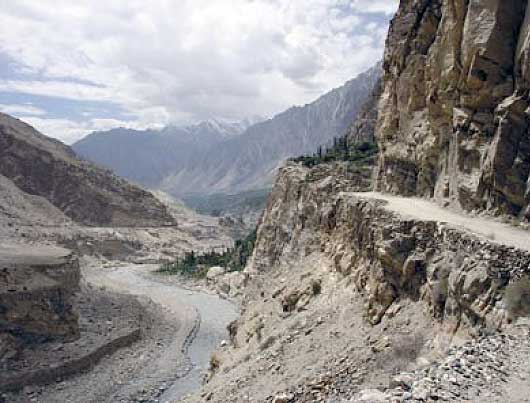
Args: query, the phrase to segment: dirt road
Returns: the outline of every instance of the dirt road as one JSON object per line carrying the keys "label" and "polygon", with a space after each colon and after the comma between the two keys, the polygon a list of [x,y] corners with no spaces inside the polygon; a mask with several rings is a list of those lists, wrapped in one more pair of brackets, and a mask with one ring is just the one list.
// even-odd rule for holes
{"label": "dirt road", "polygon": [[444,222],[451,226],[463,229],[467,231],[486,238],[491,241],[524,250],[530,251],[530,231],[522,229],[485,217],[467,215],[449,210],[427,200],[415,198],[407,198],[372,192],[351,194],[356,197],[382,200],[386,202],[385,208],[402,216],[420,220]]}

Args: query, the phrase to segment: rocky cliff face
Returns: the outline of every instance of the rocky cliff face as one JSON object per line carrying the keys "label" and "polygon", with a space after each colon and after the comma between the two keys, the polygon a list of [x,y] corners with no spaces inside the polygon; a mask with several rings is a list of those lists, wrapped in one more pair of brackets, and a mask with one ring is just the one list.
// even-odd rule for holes
{"label": "rocky cliff face", "polygon": [[79,289],[80,273],[78,259],[69,251],[65,249],[52,247],[21,245],[9,245],[3,244],[0,250],[0,264],[1,268],[0,277],[0,337],[6,334],[13,336],[22,341],[27,342],[54,340],[72,340],[79,336],[78,318],[72,307],[73,294]]}
{"label": "rocky cliff face", "polygon": [[41,134],[28,125],[5,114],[0,114],[0,174],[7,178],[23,191],[31,195],[43,197],[69,217],[80,224],[102,226],[158,226],[172,224],[173,220],[163,205],[151,194],[115,176],[111,173],[78,158],[70,148]]}
{"label": "rocky cliff face", "polygon": [[298,166],[291,166],[282,170],[268,204],[258,231],[255,251],[247,268],[249,273],[265,273],[274,268],[288,266],[304,260],[307,256],[317,254],[325,257],[324,261],[331,262],[328,270],[350,278],[352,285],[366,298],[365,315],[370,323],[377,324],[391,305],[401,299],[425,302],[433,318],[437,318],[454,331],[461,327],[468,330],[485,325],[499,327],[505,319],[499,299],[510,279],[516,279],[525,273],[530,263],[530,254],[494,244],[442,223],[403,218],[385,209],[382,201],[363,199],[362,193],[351,193],[359,188],[358,184],[332,170],[319,177],[309,170]]}
{"label": "rocky cliff face", "polygon": [[[417,370],[422,382],[425,375],[419,368],[429,364],[438,372],[437,360],[445,355],[449,348],[474,335],[494,334],[499,329],[506,329],[512,319],[507,296],[510,286],[529,274],[530,252],[500,245],[483,236],[479,236],[443,222],[418,219],[398,214],[385,206],[385,202],[366,196],[367,184],[357,175],[349,175],[342,165],[319,165],[310,169],[293,163],[281,170],[259,225],[254,252],[237,290],[242,296],[242,316],[231,327],[231,348],[221,350],[215,357],[219,367],[204,392],[205,400],[217,402],[240,401],[249,395],[260,401],[329,401],[347,399],[354,401],[393,401],[390,396],[370,395],[364,400],[354,400],[366,389],[386,389],[396,372]],[[393,392],[398,397],[405,396],[410,385]],[[425,390],[437,389],[418,386],[417,396]],[[448,396],[446,401],[457,401],[459,395]],[[457,385],[448,390],[463,393]],[[234,283],[227,292],[235,296]],[[415,402],[430,400],[418,397]]]}
{"label": "rocky cliff face", "polygon": [[379,190],[408,195],[417,195],[460,206],[467,210],[489,209],[495,212],[530,217],[530,189],[529,185],[530,159],[529,109],[530,61],[530,4],[525,0],[467,0],[447,1],[414,0],[401,2],[398,12],[392,22],[387,42],[384,63],[384,89],[380,105],[377,135],[381,151],[376,186]]}

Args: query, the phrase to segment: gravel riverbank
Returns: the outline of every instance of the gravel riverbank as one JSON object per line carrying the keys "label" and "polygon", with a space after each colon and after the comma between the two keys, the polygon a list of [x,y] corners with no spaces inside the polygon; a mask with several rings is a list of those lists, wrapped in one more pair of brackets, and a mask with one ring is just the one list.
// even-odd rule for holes
{"label": "gravel riverbank", "polygon": [[181,324],[172,349],[180,351],[183,360],[177,375],[172,381],[166,383],[167,388],[159,398],[162,402],[175,400],[198,389],[208,368],[211,354],[222,341],[228,338],[227,325],[232,321],[237,318],[238,312],[237,306],[231,302],[221,298],[214,294],[188,290],[180,287],[177,283],[151,273],[158,266],[152,265],[129,265],[122,267],[95,271],[91,270],[85,274],[88,281],[96,285],[104,286],[117,291],[138,296],[146,297],[165,308],[169,315],[179,320]]}
{"label": "gravel riverbank", "polygon": [[83,275],[87,284],[100,294],[105,292],[125,300],[136,297],[145,309],[139,323],[141,335],[138,341],[100,360],[90,371],[64,378],[57,378],[54,383],[44,386],[28,386],[19,393],[6,396],[9,401],[15,403],[37,402],[42,403],[62,403],[173,402],[198,389],[208,368],[211,354],[223,340],[228,338],[227,325],[238,316],[238,309],[236,305],[216,295],[184,289],[172,278],[164,278],[152,273],[156,265],[124,265],[119,267],[103,268],[94,266],[83,269]]}

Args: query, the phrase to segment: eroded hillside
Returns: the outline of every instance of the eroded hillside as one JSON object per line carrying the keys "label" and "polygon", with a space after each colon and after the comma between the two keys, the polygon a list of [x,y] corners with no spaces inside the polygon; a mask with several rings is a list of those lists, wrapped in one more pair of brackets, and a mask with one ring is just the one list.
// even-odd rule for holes
{"label": "eroded hillside", "polygon": [[[416,1],[402,1],[391,27],[386,46],[381,98],[372,99],[363,116],[350,130],[350,139],[376,137],[380,152],[375,173],[375,189],[410,197],[394,199],[387,194],[365,192],[373,186],[358,175],[348,175],[352,161],[329,161],[315,153],[308,165],[303,158],[281,169],[258,229],[256,244],[239,291],[243,305],[241,318],[230,326],[231,342],[212,357],[211,378],[201,393],[188,401],[236,402],[250,400],[281,403],[350,401],[369,402],[428,402],[432,401],[517,402],[529,391],[524,362],[530,358],[528,311],[530,252],[530,234],[524,225],[504,224],[490,216],[464,213],[461,209],[505,213],[527,219],[530,150],[528,146],[528,5],[526,1]],[[412,196],[434,199],[439,205]]]}
{"label": "eroded hillside", "polygon": [[[190,302],[184,303],[187,293],[173,284],[167,285],[164,298],[153,303],[163,287],[157,278],[145,279],[158,265],[140,265],[145,276],[133,277],[126,287],[119,288],[120,279],[107,279],[108,273],[115,273],[117,265],[124,268],[118,277],[127,277],[135,267],[132,263],[157,263],[174,259],[191,249],[199,251],[223,249],[232,244],[232,235],[244,230],[244,224],[232,220],[201,216],[163,194],[154,195],[80,159],[66,146],[39,133],[23,122],[0,113],[0,402],[44,402],[73,401],[78,402],[153,401],[162,394],[166,386],[189,374],[191,369],[186,349],[198,331],[201,316]],[[229,317],[220,319],[218,310],[211,313],[217,333],[213,332],[204,317],[203,324],[209,338],[202,348],[207,350],[223,336]],[[235,309],[226,302],[225,313],[235,316]],[[165,307],[169,304],[175,304],[172,314]],[[200,374],[193,374],[194,383],[200,381]],[[107,291],[107,287],[115,289],[120,294]],[[212,295],[210,305],[219,300]],[[181,393],[185,388],[180,386],[175,393]]]}
{"label": "eroded hillside", "polygon": [[69,217],[80,224],[106,226],[153,226],[171,225],[175,222],[164,206],[149,193],[106,171],[78,158],[72,150],[60,142],[47,137],[38,132],[30,126],[8,115],[0,114],[0,174],[8,178],[22,191],[31,195],[43,197]]}

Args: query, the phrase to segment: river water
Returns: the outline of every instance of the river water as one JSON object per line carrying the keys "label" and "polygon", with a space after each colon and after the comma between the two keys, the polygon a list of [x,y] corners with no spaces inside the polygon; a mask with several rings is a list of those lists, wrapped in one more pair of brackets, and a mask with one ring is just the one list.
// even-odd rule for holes
{"label": "river water", "polygon": [[238,309],[236,305],[218,296],[201,292],[188,290],[164,281],[151,272],[157,267],[152,265],[131,265],[102,271],[88,279],[93,284],[110,288],[123,293],[140,296],[147,297],[166,308],[178,318],[181,323],[181,330],[176,337],[174,348],[181,348],[188,338],[190,343],[184,352],[188,359],[184,365],[188,367],[188,371],[167,388],[160,398],[160,402],[174,401],[200,388],[204,374],[207,370],[212,352],[217,348],[223,340],[228,338],[227,325],[238,317]]}

